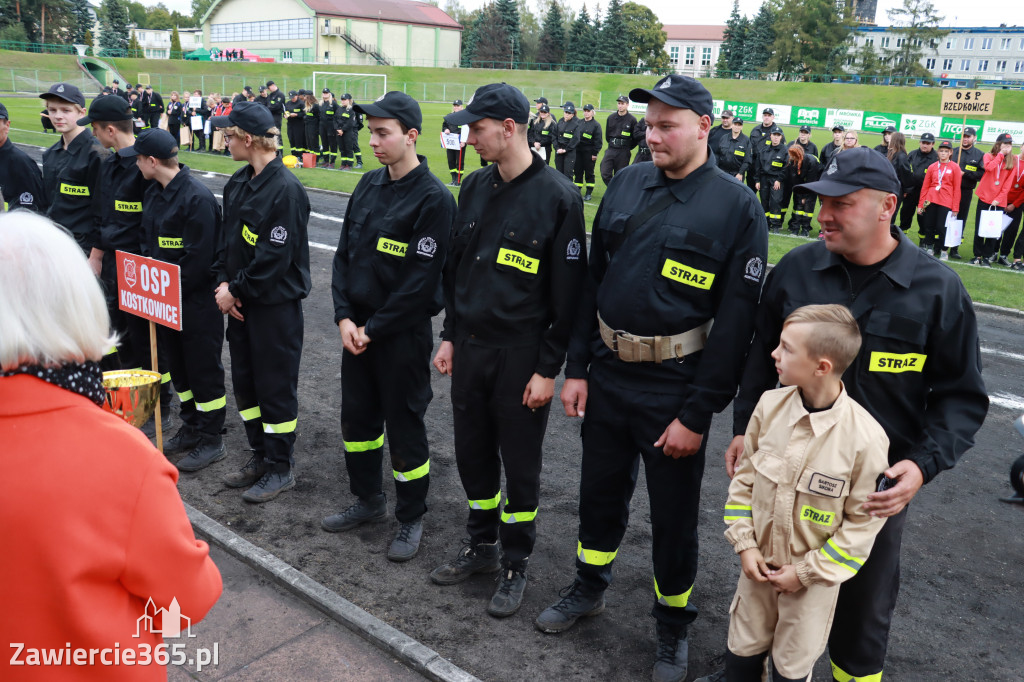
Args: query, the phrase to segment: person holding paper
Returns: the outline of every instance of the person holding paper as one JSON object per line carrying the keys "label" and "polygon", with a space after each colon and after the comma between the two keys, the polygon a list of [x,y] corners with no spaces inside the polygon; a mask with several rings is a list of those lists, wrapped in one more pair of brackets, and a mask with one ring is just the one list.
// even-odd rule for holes
{"label": "person holding paper", "polygon": [[551,154],[555,127],[555,121],[551,116],[548,104],[543,104],[539,107],[537,115],[530,127],[528,138],[532,147],[544,160],[546,164],[550,165]]}
{"label": "person holding paper", "polygon": [[206,140],[204,128],[206,120],[210,117],[210,110],[206,104],[201,91],[197,89],[190,98],[186,111],[186,119],[189,123],[189,127],[192,132],[193,138],[193,142],[191,146],[192,151],[197,152],[204,151],[206,144]]}
{"label": "person holding paper", "polygon": [[[454,149],[446,146],[446,151],[448,166],[451,177],[450,186],[458,187],[461,183],[462,172],[464,165],[464,152],[465,142],[460,140],[460,147]],[[461,127],[450,124],[447,115],[442,122],[442,132],[446,135],[461,135]],[[463,105],[462,99],[456,99],[452,105],[452,114],[462,111]]]}
{"label": "person holding paper", "polygon": [[[991,259],[999,242],[1001,234],[995,234],[990,237],[981,237],[984,212],[994,209],[997,213],[1001,207],[1005,206],[1015,161],[1012,155],[1012,138],[1007,132],[999,135],[991,151],[982,158],[985,172],[975,192],[979,199],[975,215],[974,256],[970,263],[991,267]],[[1000,221],[1001,228],[1001,216],[996,216]]]}
{"label": "person holding paper", "polygon": [[949,256],[945,244],[945,232],[948,216],[956,218],[960,200],[962,171],[957,163],[951,161],[952,143],[948,140],[941,140],[938,150],[939,160],[927,168],[917,209],[920,233],[922,237],[920,246],[923,251],[931,253],[942,260],[948,260]]}
{"label": "person holding paper", "polygon": [[[1019,154],[1014,161],[1014,167],[1011,173],[1009,189],[1004,210],[1007,216],[1004,220],[1007,224],[1001,239],[999,263],[1007,266],[1014,270],[1024,270],[1024,263],[1022,259],[1024,255],[1024,236],[1018,241],[1017,235],[1024,209],[1024,157],[1024,147],[1022,147]],[[1014,260],[1011,265],[1007,259],[1012,249]]]}

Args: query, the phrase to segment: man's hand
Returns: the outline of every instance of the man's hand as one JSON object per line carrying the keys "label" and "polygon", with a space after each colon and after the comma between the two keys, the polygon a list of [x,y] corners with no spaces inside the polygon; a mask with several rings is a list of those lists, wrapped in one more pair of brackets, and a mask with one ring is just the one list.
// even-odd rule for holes
{"label": "man's hand", "polygon": [[101,276],[102,266],[102,261],[104,254],[102,250],[92,247],[88,260],[89,265],[96,277]]}
{"label": "man's hand", "polygon": [[567,151],[564,149],[559,149],[555,152],[558,154],[563,154]]}
{"label": "man's hand", "polygon": [[592,155],[592,160],[595,161],[597,160],[597,155]]}
{"label": "man's hand", "polygon": [[885,471],[884,475],[888,478],[896,480],[896,484],[887,490],[869,494],[866,501],[862,506],[862,511],[869,513],[874,517],[886,518],[899,513],[910,501],[916,494],[923,484],[923,475],[917,464],[910,460],[901,460]]}
{"label": "man's hand", "polygon": [[788,564],[776,570],[769,570],[767,578],[777,592],[781,594],[791,594],[799,591],[804,587],[799,579],[794,565]]}
{"label": "man's hand", "polygon": [[546,378],[534,372],[524,391],[522,404],[533,410],[546,405],[552,400],[554,389],[554,378]]}
{"label": "man's hand", "polygon": [[[1007,213],[1012,213],[1015,209],[1016,208],[1014,204],[1010,203],[1005,207],[1004,211]],[[955,219],[956,215],[956,214],[951,212]]]}
{"label": "man's hand", "polygon": [[741,181],[742,183],[743,179],[743,178],[742,174],[736,174],[735,176],[737,180]]}
{"label": "man's hand", "polygon": [[759,549],[755,548],[751,548],[740,552],[741,565],[743,573],[750,579],[754,581],[763,583],[768,581],[769,570]]}
{"label": "man's hand", "polygon": [[654,443],[654,447],[662,447],[665,455],[675,458],[691,456],[697,452],[701,445],[703,438],[702,434],[692,432],[676,418],[669,425],[658,440]]}
{"label": "man's hand", "polygon": [[773,190],[778,190],[782,187],[780,181],[776,180],[773,184]]}
{"label": "man's hand", "polygon": [[222,314],[227,314],[240,321],[244,322],[244,317],[240,311],[242,303],[231,294],[229,290],[229,286],[227,282],[221,282],[215,291],[215,300],[219,309]]}
{"label": "man's hand", "polygon": [[433,361],[433,364],[441,374],[451,376],[453,368],[453,342],[445,340],[441,342],[439,349]]}
{"label": "man's hand", "polygon": [[733,438],[728,447],[725,453],[725,460],[726,472],[730,479],[734,477],[744,450],[744,436],[738,435]]}
{"label": "man's hand", "polygon": [[585,379],[566,379],[564,383],[560,396],[567,417],[584,417],[585,409],[588,396],[588,381]]}
{"label": "man's hand", "polygon": [[350,353],[354,355],[358,355],[366,351],[366,343],[362,339],[363,335],[362,328],[356,327],[358,326],[348,318],[339,321],[339,328],[344,348]]}
{"label": "man's hand", "polygon": [[755,185],[756,190],[760,192],[761,186],[760,182],[756,182]]}

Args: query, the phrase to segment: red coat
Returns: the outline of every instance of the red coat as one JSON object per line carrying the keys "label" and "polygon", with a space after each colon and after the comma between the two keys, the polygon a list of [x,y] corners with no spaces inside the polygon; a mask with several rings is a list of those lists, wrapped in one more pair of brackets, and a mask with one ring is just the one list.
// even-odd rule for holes
{"label": "red coat", "polygon": [[[98,656],[94,665],[12,666],[10,660],[31,661],[31,649],[59,652],[95,649],[134,650],[137,655],[146,644],[153,650],[164,641],[161,635],[143,630],[138,638],[133,635],[151,597],[157,609],[170,607],[174,598],[194,628],[218,599],[223,585],[206,543],[196,539],[176,487],[177,471],[148,441],[141,432],[81,396],[26,374],[0,378],[0,525],[6,550],[0,564],[0,636],[7,652],[0,663],[0,680],[167,680],[164,665],[100,665]],[[5,646],[13,643],[25,644],[22,652]],[[105,658],[115,660],[113,650]]]}
{"label": "red coat", "polygon": [[926,201],[954,210],[958,210],[961,194],[961,182],[963,173],[958,164],[952,160],[945,163],[936,162],[929,166],[926,172],[920,196],[918,207],[923,208]]}
{"label": "red coat", "polygon": [[1004,155],[1000,153],[995,155],[986,153],[983,158],[985,172],[975,191],[981,201],[988,204],[996,204],[1001,207],[1006,205],[1006,199],[1010,184],[1009,180],[1012,170],[1005,170]]}
{"label": "red coat", "polygon": [[1008,193],[1006,199],[1006,205],[1012,205],[1016,208],[1024,204],[1024,152],[1016,158],[1014,169],[1011,170],[1011,175],[1008,183]]}

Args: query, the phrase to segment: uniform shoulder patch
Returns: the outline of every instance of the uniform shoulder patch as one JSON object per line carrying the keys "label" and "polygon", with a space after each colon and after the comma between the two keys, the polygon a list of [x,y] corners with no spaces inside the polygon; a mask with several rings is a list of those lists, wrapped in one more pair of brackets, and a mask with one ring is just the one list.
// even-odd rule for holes
{"label": "uniform shoulder patch", "polygon": [[580,254],[582,249],[580,241],[574,237],[568,242],[566,252],[566,261],[578,261],[580,258]]}
{"label": "uniform shoulder patch", "polygon": [[763,259],[759,256],[753,256],[745,263],[744,274],[744,280],[753,285],[760,285],[765,268]]}
{"label": "uniform shoulder patch", "polygon": [[417,244],[417,255],[426,257],[427,258],[433,258],[437,250],[437,244],[434,238],[428,236],[420,239]]}
{"label": "uniform shoulder patch", "polygon": [[276,226],[271,230],[270,237],[271,243],[282,245],[286,242],[288,234],[286,229],[282,226]]}
{"label": "uniform shoulder patch", "polygon": [[30,192],[25,192],[20,195],[19,199],[19,203],[23,205],[30,205],[34,202],[34,197]]}

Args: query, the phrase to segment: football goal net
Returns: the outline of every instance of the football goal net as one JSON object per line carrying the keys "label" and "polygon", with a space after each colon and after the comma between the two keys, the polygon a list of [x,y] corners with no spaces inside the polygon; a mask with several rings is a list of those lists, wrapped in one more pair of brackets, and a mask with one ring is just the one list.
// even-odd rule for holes
{"label": "football goal net", "polygon": [[349,73],[313,71],[313,91],[318,100],[324,87],[328,87],[339,100],[346,93],[353,95],[355,102],[371,102],[387,92],[387,76],[383,74],[359,73]]}

